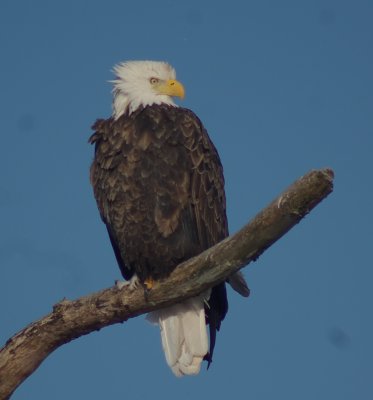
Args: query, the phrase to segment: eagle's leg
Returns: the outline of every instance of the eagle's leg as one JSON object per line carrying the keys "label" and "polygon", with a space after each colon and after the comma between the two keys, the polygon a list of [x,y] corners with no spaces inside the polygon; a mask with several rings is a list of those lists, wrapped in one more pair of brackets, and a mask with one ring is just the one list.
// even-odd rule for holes
{"label": "eagle's leg", "polygon": [[137,275],[135,273],[129,281],[124,281],[116,280],[115,283],[116,287],[120,290],[126,287],[128,287],[129,290],[132,291],[136,289],[140,286],[140,281]]}

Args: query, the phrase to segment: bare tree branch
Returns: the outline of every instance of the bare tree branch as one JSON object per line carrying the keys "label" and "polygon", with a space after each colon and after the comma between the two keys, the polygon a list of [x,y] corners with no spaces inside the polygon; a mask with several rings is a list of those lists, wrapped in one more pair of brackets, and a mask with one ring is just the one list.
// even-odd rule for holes
{"label": "bare tree branch", "polygon": [[114,287],[71,301],[65,300],[55,305],[51,313],[31,324],[12,337],[0,351],[0,400],[8,399],[17,387],[39,366],[42,361],[58,347],[74,339],[105,327],[171,304],[196,295],[208,288],[226,279],[234,272],[256,259],[272,244],[292,228],[296,224],[333,190],[333,170],[325,169],[310,172],[298,180],[262,211],[240,231],[199,255],[179,265],[166,280],[155,282],[151,291],[144,297],[144,290],[140,288],[133,291],[125,289],[120,290]]}

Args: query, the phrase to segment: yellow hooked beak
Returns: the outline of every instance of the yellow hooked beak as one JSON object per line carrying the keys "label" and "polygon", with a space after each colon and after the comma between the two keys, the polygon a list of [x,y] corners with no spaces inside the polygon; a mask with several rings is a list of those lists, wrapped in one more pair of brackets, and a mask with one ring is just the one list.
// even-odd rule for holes
{"label": "yellow hooked beak", "polygon": [[185,92],[183,85],[178,81],[176,80],[171,79],[171,80],[164,81],[159,83],[156,88],[159,94],[168,95],[168,96],[184,98]]}

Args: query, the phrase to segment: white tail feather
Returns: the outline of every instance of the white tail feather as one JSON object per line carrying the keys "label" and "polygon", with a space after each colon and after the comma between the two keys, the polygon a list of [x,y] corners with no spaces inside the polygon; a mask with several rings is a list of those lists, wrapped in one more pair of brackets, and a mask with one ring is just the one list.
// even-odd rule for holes
{"label": "white tail feather", "polygon": [[207,329],[205,320],[204,301],[204,296],[199,296],[164,309],[149,313],[147,319],[151,322],[159,324],[161,332],[162,343],[165,354],[166,360],[175,375],[177,376],[198,374],[204,357],[208,351],[208,342]]}

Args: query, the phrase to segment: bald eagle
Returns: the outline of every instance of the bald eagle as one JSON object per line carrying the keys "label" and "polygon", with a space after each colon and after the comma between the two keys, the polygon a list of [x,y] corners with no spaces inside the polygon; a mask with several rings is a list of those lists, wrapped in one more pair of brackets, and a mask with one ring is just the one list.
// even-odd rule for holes
{"label": "bald eagle", "polygon": [[[105,224],[121,272],[125,279],[142,284],[147,290],[151,289],[152,282],[167,277],[177,265],[221,241],[228,235],[223,170],[217,151],[198,117],[190,110],[176,106],[172,97],[184,98],[184,87],[176,78],[175,69],[165,62],[145,61],[131,61],[118,64],[113,68],[116,78],[113,82],[113,114],[108,120],[99,119],[95,122],[90,142],[95,145],[95,154],[90,173],[90,178],[102,220]],[[227,312],[228,306],[225,282],[196,297],[150,314],[147,319],[159,324],[166,361],[176,376],[198,374],[203,359],[211,363],[217,332]],[[234,289],[244,296],[248,296],[249,290],[242,275],[238,273],[228,279]],[[209,325],[210,349],[207,331]]]}

